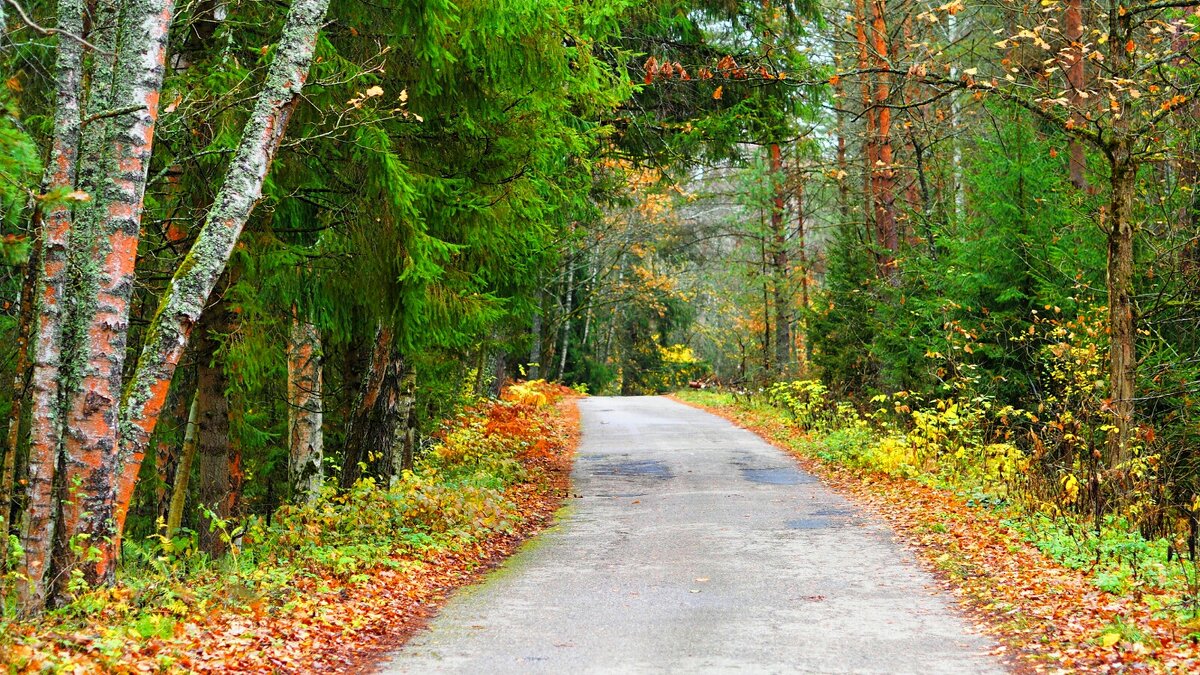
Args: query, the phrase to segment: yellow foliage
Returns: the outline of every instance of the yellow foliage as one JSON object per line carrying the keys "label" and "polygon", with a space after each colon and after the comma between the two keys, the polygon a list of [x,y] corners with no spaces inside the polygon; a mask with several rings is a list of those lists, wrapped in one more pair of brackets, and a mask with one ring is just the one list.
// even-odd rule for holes
{"label": "yellow foliage", "polygon": [[665,346],[658,345],[658,349],[661,359],[666,363],[686,365],[700,363],[700,361],[695,355],[691,348],[680,344]]}
{"label": "yellow foliage", "polygon": [[543,379],[539,379],[514,384],[505,389],[501,396],[502,400],[518,403],[524,405],[530,405],[534,407],[544,407],[550,403],[550,398],[541,388],[548,383]]}

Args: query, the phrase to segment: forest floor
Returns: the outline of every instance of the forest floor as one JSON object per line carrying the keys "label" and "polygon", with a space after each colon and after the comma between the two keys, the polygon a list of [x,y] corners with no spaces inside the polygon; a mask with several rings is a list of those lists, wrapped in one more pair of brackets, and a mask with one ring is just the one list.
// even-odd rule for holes
{"label": "forest floor", "polygon": [[662,397],[592,397],[580,402],[583,436],[572,478],[571,501],[556,524],[480,585],[457,595],[388,665],[385,673],[754,672],[840,672],[984,674],[1007,672],[1000,645],[974,631],[954,602],[894,539],[890,528],[828,489],[778,449],[722,419]]}
{"label": "forest floor", "polygon": [[677,400],[724,417],[792,454],[803,467],[860,508],[888,522],[898,537],[959,601],[984,631],[1003,645],[999,649],[1010,656],[1021,670],[1054,673],[1085,672],[1143,672],[1200,673],[1200,624],[1178,621],[1178,594],[1145,586],[1128,593],[1116,594],[1099,589],[1094,574],[1062,565],[1033,547],[996,512],[969,503],[964,494],[918,481],[856,470],[812,456],[813,441],[786,420],[783,414],[733,403],[728,398],[706,393],[681,392]]}
{"label": "forest floor", "polygon": [[[7,672],[169,672],[248,673],[363,672],[419,629],[455,589],[475,582],[528,539],[549,525],[566,495],[579,427],[575,398],[563,398],[552,404],[501,419],[485,413],[488,435],[520,432],[519,425],[539,436],[515,456],[523,467],[523,478],[503,490],[507,526],[463,537],[451,544],[394,553],[380,561],[341,572],[327,562],[280,563],[281,584],[253,587],[241,576],[227,579],[220,599],[197,603],[187,577],[160,580],[186,609],[182,616],[169,603],[148,599],[147,586],[119,584],[108,590],[91,592],[72,605],[34,622],[0,621],[0,662]],[[335,562],[345,562],[357,554],[351,545],[334,551]]]}

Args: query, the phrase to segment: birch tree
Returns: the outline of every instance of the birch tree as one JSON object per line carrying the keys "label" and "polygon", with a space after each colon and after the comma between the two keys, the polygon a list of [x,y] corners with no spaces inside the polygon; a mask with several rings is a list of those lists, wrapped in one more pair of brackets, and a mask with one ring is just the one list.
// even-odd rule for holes
{"label": "birch tree", "polygon": [[[86,74],[82,40],[61,39],[58,52],[56,118],[52,157],[43,191],[47,197],[42,229],[42,265],[38,293],[40,305],[33,363],[28,503],[23,526],[26,583],[21,593],[28,607],[37,610],[53,592],[53,580],[76,568],[93,583],[111,580],[121,534],[141,464],[182,352],[253,208],[305,79],[329,0],[296,0],[289,10],[280,43],[217,199],[192,249],[175,274],[150,327],[142,353],[129,381],[123,384],[132,297],[149,160],[152,149],[173,7],[171,0],[128,0],[96,3],[102,27],[115,26],[96,43],[116,49],[96,53]],[[81,2],[62,0],[59,10],[59,31],[84,36],[84,8]],[[68,557],[54,562],[50,558],[60,537]],[[81,136],[81,127],[98,123],[104,131]],[[62,483],[68,498],[56,503],[55,486]],[[83,80],[90,82],[86,109],[81,103]]]}
{"label": "birch tree", "polygon": [[[43,194],[58,199],[45,199],[41,219],[41,267],[37,292],[38,310],[38,330],[33,343],[32,402],[32,422],[29,445],[27,503],[21,530],[24,582],[20,589],[23,605],[40,607],[45,604],[51,553],[56,531],[53,491],[61,430],[59,379],[58,374],[62,356],[63,297],[67,276],[68,237],[72,220],[70,204],[66,198],[73,189],[76,181],[80,124],[80,101],[83,71],[83,47],[76,41],[64,39],[59,43],[55,68],[56,90],[54,128],[51,152],[42,189]],[[61,0],[58,11],[59,30],[83,35],[84,13],[82,0]]]}
{"label": "birch tree", "polygon": [[120,478],[115,503],[116,529],[119,533],[128,511],[140,466],[164,403],[169,385],[193,329],[198,322],[206,302],[224,268],[262,190],[266,174],[282,140],[287,125],[307,76],[317,38],[328,7],[328,0],[295,0],[290,8],[275,56],[222,186],[190,252],[173,277],[161,301],[147,335],[141,355],[123,397],[120,446],[116,456],[115,473]]}
{"label": "birch tree", "polygon": [[318,497],[323,480],[324,437],[322,431],[323,409],[322,384],[322,357],[319,329],[294,307],[287,345],[288,375],[288,416],[289,472],[294,493],[303,501],[311,502]]}

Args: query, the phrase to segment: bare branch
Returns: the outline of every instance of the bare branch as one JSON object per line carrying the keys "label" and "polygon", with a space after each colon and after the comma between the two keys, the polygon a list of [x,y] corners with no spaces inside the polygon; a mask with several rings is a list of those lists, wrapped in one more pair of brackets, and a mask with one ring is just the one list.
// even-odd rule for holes
{"label": "bare branch", "polygon": [[82,37],[73,33],[54,28],[47,28],[43,27],[32,20],[21,5],[14,0],[3,0],[14,9],[22,22],[30,29],[39,34],[46,36],[61,35],[77,42],[86,48],[100,54],[111,57],[116,55],[101,49],[86,40]]}

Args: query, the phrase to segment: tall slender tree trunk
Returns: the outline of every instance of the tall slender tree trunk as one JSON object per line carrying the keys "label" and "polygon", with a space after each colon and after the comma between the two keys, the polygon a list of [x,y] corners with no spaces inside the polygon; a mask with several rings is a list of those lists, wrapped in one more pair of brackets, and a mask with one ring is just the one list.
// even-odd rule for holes
{"label": "tall slender tree trunk", "polygon": [[[768,243],[769,237],[764,235],[759,237],[760,249],[760,264],[759,273],[761,281],[763,321],[762,350],[762,366],[765,373],[773,372],[773,356],[774,348],[771,338],[772,334],[771,309],[771,290],[768,283],[771,275],[771,258]],[[763,210],[760,209],[760,233],[765,232]]]}
{"label": "tall slender tree trunk", "polygon": [[[878,257],[881,276],[896,284],[899,279],[894,260],[899,249],[899,236],[895,210],[895,171],[891,138],[891,109],[887,106],[890,95],[889,76],[882,71],[877,77],[874,100],[878,113],[878,121],[876,146],[878,155],[872,172],[873,194],[875,202],[875,216],[876,238],[880,253]],[[890,67],[885,0],[871,0],[872,18],[872,41],[875,66],[881,70]]]}
{"label": "tall slender tree trunk", "polygon": [[322,352],[320,335],[316,326],[300,315],[294,306],[292,323],[287,346],[288,372],[288,399],[289,465],[293,493],[298,501],[311,502],[319,496],[323,480],[323,457],[324,453],[322,425],[323,412],[322,377]]}
{"label": "tall slender tree trunk", "polygon": [[[1080,125],[1087,123],[1080,111],[1085,103],[1084,93],[1086,89],[1083,52],[1082,0],[1067,0],[1065,11],[1063,35],[1067,42],[1064,70],[1067,82],[1066,99],[1073,110],[1071,119],[1073,124]],[[1084,143],[1073,137],[1069,139],[1068,151],[1069,179],[1075,187],[1082,190],[1088,189],[1088,182],[1086,176],[1086,157]]]}
{"label": "tall slender tree trunk", "polygon": [[4,570],[8,559],[11,518],[13,512],[17,469],[17,455],[20,449],[21,431],[32,372],[29,345],[32,334],[34,318],[34,298],[37,284],[41,247],[41,222],[38,208],[32,224],[33,238],[30,257],[26,264],[19,302],[15,365],[11,395],[11,405],[3,463],[0,472],[0,570]]}
{"label": "tall slender tree trunk", "polygon": [[931,203],[931,198],[925,162],[925,155],[926,147],[914,138],[913,144],[914,158],[918,184],[920,189],[922,209],[921,218],[924,225],[926,244],[931,260],[937,260],[937,248],[936,237],[933,224],[933,219],[928,211]]}
{"label": "tall slender tree trunk", "polygon": [[[564,376],[570,343],[571,315],[573,308],[574,264],[572,258],[569,254],[566,258],[567,268],[567,274],[563,307],[563,313],[564,317],[557,373],[557,379],[561,381]],[[573,233],[575,227],[572,222],[571,229]]]}
{"label": "tall slender tree trunk", "polygon": [[[957,97],[950,97],[949,102],[949,118],[951,158],[950,184],[947,197],[949,220],[955,223],[961,222],[965,217],[966,205],[963,175],[962,146],[958,138],[958,129],[962,115]],[[959,39],[959,21],[956,13],[947,12],[947,36],[948,44],[956,44]],[[959,78],[958,67],[952,66],[950,72],[951,79]]]}
{"label": "tall slender tree trunk", "polygon": [[223,554],[228,549],[216,519],[226,520],[232,515],[228,507],[233,487],[230,468],[230,457],[233,452],[230,436],[230,408],[226,392],[228,385],[224,365],[219,357],[220,344],[218,336],[229,332],[229,312],[223,300],[219,300],[206,313],[198,329],[199,334],[197,349],[197,456],[199,463],[197,493],[199,505],[216,516],[201,515],[199,531],[199,548],[215,557]]}
{"label": "tall slender tree trunk", "polygon": [[840,78],[835,86],[837,98],[840,103],[836,113],[836,135],[837,197],[837,203],[842,226],[846,226],[850,221],[851,211],[849,195],[849,168],[847,159],[846,118],[844,92],[844,87]]}
{"label": "tall slender tree trunk", "polygon": [[877,169],[878,158],[877,143],[877,123],[878,111],[875,105],[873,78],[869,71],[871,67],[870,49],[867,26],[869,19],[867,15],[866,0],[855,0],[855,21],[856,39],[858,46],[858,68],[861,73],[861,88],[860,101],[863,112],[864,121],[862,158],[864,166],[863,179],[863,215],[864,225],[863,232],[867,241],[875,241],[875,237],[873,224],[876,216],[875,209],[875,185],[874,176]]}
{"label": "tall slender tree trunk", "polygon": [[392,474],[392,481],[401,476],[403,471],[412,469],[414,465],[415,445],[417,424],[416,387],[416,369],[411,360],[406,359],[401,367],[397,408],[397,421],[392,450],[393,463]]}
{"label": "tall slender tree trunk", "polygon": [[[1110,435],[1106,462],[1109,469],[1121,468],[1116,484],[1122,487],[1129,485],[1122,465],[1129,459],[1135,408],[1136,368],[1136,309],[1134,299],[1134,242],[1136,227],[1134,212],[1138,166],[1135,152],[1142,139],[1134,139],[1130,127],[1130,111],[1128,93],[1113,98],[1112,140],[1106,148],[1110,166],[1110,188],[1107,230],[1107,286],[1109,310],[1110,363],[1110,406],[1115,418],[1116,433]],[[1114,77],[1129,79],[1134,78],[1136,50],[1129,50],[1126,45],[1132,40],[1132,15],[1114,10],[1109,15],[1110,40],[1107,63]]]}
{"label": "tall slender tree trunk", "polygon": [[283,138],[286,126],[307,76],[317,38],[330,0],[294,0],[288,12],[279,46],[234,157],[207,218],[189,254],[171,280],[146,335],[145,344],[122,401],[122,435],[116,463],[119,480],[115,512],[116,532],[122,531],[140,466],[165,400],[169,384],[192,331],[261,193],[266,174]]}
{"label": "tall slender tree trunk", "polygon": [[[901,126],[908,131],[904,135],[906,156],[913,157],[913,164],[917,164],[917,137],[919,122],[924,122],[927,105],[920,105],[916,103],[924,98],[920,78],[902,78],[901,92],[904,108],[905,121]],[[925,200],[926,194],[920,190],[920,176],[910,175],[904,176],[905,186],[904,193],[909,213],[902,218],[900,238],[904,240],[912,240],[918,236],[912,220],[920,217],[929,206]],[[913,29],[912,2],[905,2],[902,8],[902,41],[893,47],[897,59],[908,60],[908,52],[916,42]],[[899,177],[902,172],[897,168],[893,170],[893,177]]]}
{"label": "tall slender tree trunk", "polygon": [[789,292],[790,280],[789,259],[787,247],[787,235],[784,223],[785,199],[785,184],[780,146],[776,143],[772,143],[769,148],[770,156],[770,170],[774,181],[775,193],[772,199],[772,209],[770,218],[771,236],[771,255],[773,300],[775,312],[775,345],[774,366],[777,373],[785,372],[791,360],[791,313]]}
{"label": "tall slender tree trunk", "polygon": [[1133,163],[1119,160],[1126,151],[1116,153],[1117,160],[1111,164],[1111,189],[1107,235],[1107,283],[1110,331],[1110,406],[1114,415],[1117,432],[1110,438],[1107,465],[1115,468],[1129,459],[1129,449],[1135,411],[1136,345],[1136,312],[1133,287],[1135,226],[1133,214],[1137,168]]}
{"label": "tall slender tree trunk", "polygon": [[[45,606],[53,545],[57,531],[54,497],[55,473],[60,448],[63,416],[59,386],[65,301],[65,287],[68,276],[68,241],[72,218],[71,206],[65,201],[57,201],[46,207],[42,219],[41,266],[37,291],[38,325],[33,351],[30,445],[28,465],[27,506],[22,523],[21,542],[25,553],[23,575],[18,589],[21,602],[27,611],[39,611]],[[80,137],[80,103],[83,63],[83,47],[74,40],[60,38],[55,67],[56,98],[53,141],[42,187],[42,193],[67,194],[74,186],[78,171],[78,148]],[[59,30],[77,35],[84,35],[83,0],[59,0],[57,25]]]}
{"label": "tall slender tree trunk", "polygon": [[[169,512],[171,495],[169,489],[173,482],[174,469],[178,463],[179,455],[182,450],[183,440],[177,435],[169,435],[159,433],[154,450],[154,462],[157,481],[155,488],[156,505],[158,514],[165,518]],[[194,396],[194,383],[188,382],[185,387],[180,376],[173,384],[166,408],[171,411],[169,417],[178,422],[177,430],[182,430],[182,435],[186,437],[190,406]]]}
{"label": "tall slender tree trunk", "polygon": [[797,170],[796,203],[797,237],[797,249],[800,278],[800,304],[802,320],[801,327],[802,332],[803,360],[801,364],[802,371],[811,363],[812,353],[811,341],[808,332],[808,310],[810,305],[809,288],[809,262],[807,250],[807,237],[805,215],[805,179]]}
{"label": "tall slender tree trunk", "polygon": [[532,337],[532,344],[529,359],[529,364],[527,376],[531,380],[539,378],[541,372],[542,346],[542,316],[541,295],[539,292],[539,305],[536,309],[532,321],[531,333]]}

